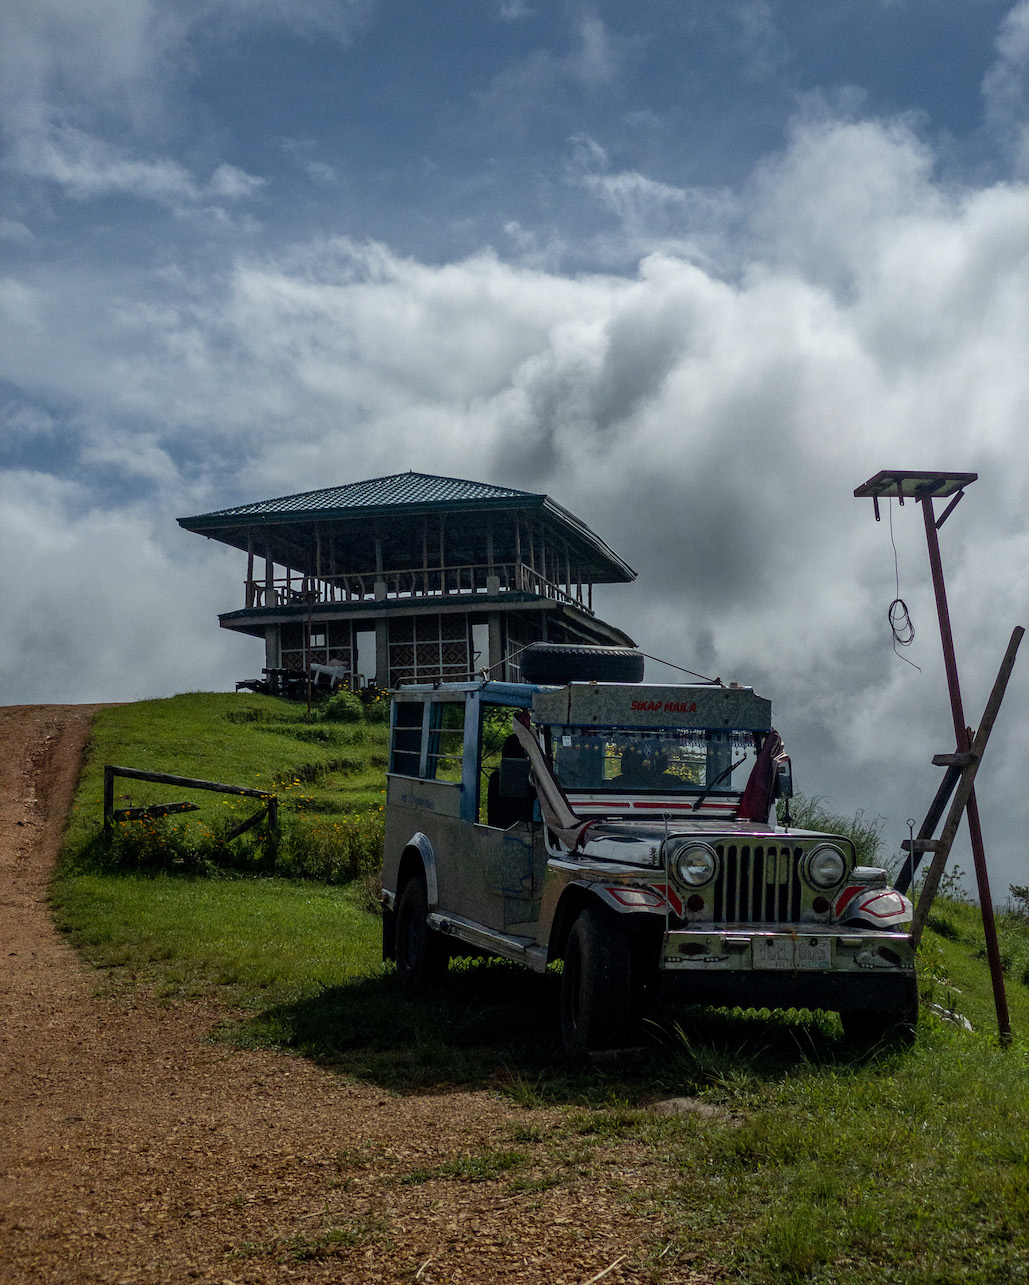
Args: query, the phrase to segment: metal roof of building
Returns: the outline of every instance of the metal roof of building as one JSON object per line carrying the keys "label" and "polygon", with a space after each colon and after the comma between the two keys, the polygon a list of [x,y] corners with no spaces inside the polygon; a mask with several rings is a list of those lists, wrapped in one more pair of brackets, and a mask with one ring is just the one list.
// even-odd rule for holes
{"label": "metal roof of building", "polygon": [[178,519],[180,527],[247,551],[260,532],[260,552],[270,549],[274,560],[284,565],[300,566],[313,563],[317,539],[316,528],[328,525],[336,532],[337,553],[345,557],[346,531],[352,532],[381,519],[395,535],[414,530],[413,521],[421,515],[474,515],[510,512],[533,513],[563,539],[570,541],[587,561],[582,574],[594,583],[629,582],[636,573],[583,521],[546,495],[445,476],[407,472],[265,500]]}
{"label": "metal roof of building", "polygon": [[502,501],[508,506],[512,500],[544,500],[546,496],[467,480],[410,471],[334,487],[299,493],[216,511],[181,520],[183,524],[209,519],[256,517],[284,514],[309,517],[332,510],[377,509],[416,505],[447,505],[455,503]]}

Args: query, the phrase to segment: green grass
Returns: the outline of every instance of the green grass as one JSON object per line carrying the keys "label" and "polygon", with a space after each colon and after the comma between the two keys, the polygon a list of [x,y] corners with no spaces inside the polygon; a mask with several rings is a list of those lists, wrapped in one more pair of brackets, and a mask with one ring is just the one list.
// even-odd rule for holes
{"label": "green grass", "polygon": [[[202,867],[208,865],[263,869],[339,882],[376,869],[380,858],[387,734],[381,705],[366,711],[349,695],[341,709],[340,697],[310,718],[304,705],[252,694],[190,693],[167,699],[117,706],[100,711],[94,721],[88,755],[64,847],[64,869]],[[275,792],[279,799],[281,835],[274,845],[265,827],[224,844],[220,836],[261,808],[258,800],[119,777],[115,779],[116,809],[172,802],[194,802],[200,810],[156,821],[120,822],[113,847],[99,840],[105,763]],[[327,721],[323,709],[347,715],[347,721]]]}
{"label": "green grass", "polygon": [[[329,886],[311,881],[98,870],[85,861],[99,823],[98,765],[106,759],[159,768],[253,785],[311,763],[311,792],[327,809],[315,817],[344,818],[372,809],[381,781],[369,758],[381,749],[381,729],[373,725],[306,723],[302,711],[256,697],[186,697],[103,712],[53,900],[59,923],[116,986],[145,983],[161,996],[208,995],[232,1002],[215,1037],[244,1046],[276,1047],[400,1094],[467,1087],[494,1089],[536,1113],[501,1146],[439,1158],[436,1165],[394,1177],[410,1183],[494,1182],[523,1197],[568,1182],[618,1184],[629,1171],[640,1180],[624,1196],[656,1232],[648,1271],[653,1282],[681,1280],[688,1272],[745,1282],[985,1285],[1029,1280],[1029,918],[1001,914],[999,925],[1015,1041],[1000,1049],[977,909],[955,899],[938,900],[920,954],[921,987],[926,1000],[971,1019],[972,1034],[923,1010],[915,1047],[858,1050],[846,1044],[835,1015],[684,1009],[666,1013],[634,1055],[576,1070],[561,1055],[557,1023],[558,974],[535,975],[498,961],[454,963],[443,986],[423,997],[411,997],[379,961],[379,926],[362,883]],[[351,1225],[283,1242],[280,1251],[296,1259],[325,1256],[375,1230]],[[644,1106],[652,1097],[694,1095],[717,1109],[712,1117],[658,1115]],[[350,753],[364,756],[356,769],[328,765]],[[208,732],[224,745],[224,759],[207,742]],[[862,840],[875,861],[875,834]]]}
{"label": "green grass", "polygon": [[56,922],[98,968],[110,970],[122,980],[146,981],[162,996],[218,994],[231,1003],[251,1006],[302,999],[321,988],[335,988],[375,970],[380,953],[381,927],[379,919],[368,910],[365,892],[359,883],[344,888],[272,878],[248,879],[200,879],[164,874],[90,873],[60,879],[54,890]]}

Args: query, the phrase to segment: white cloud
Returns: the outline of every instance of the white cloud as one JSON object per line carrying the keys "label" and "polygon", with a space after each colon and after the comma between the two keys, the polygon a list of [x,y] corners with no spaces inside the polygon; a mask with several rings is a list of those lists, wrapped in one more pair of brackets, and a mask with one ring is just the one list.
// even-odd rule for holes
{"label": "white cloud", "polygon": [[787,42],[774,20],[772,8],[768,0],[743,0],[735,6],[734,17],[740,26],[742,47],[747,60],[747,72],[750,79],[763,80],[775,75],[785,65],[789,57]]}
{"label": "white cloud", "polygon": [[200,8],[200,17],[235,21],[249,28],[261,24],[288,31],[307,37],[328,37],[344,44],[348,43],[377,6],[378,0],[207,0]]}
{"label": "white cloud", "polygon": [[[616,219],[617,231],[606,236],[607,253],[602,257],[630,262],[657,250],[690,258],[714,268],[725,260],[728,239],[739,217],[739,199],[726,189],[682,188],[656,181],[636,171],[610,172],[606,152],[590,137],[581,134],[573,139],[573,159],[569,171],[569,181],[591,193]],[[597,237],[598,249],[605,238]]]}
{"label": "white cloud", "polygon": [[375,7],[376,0],[6,0],[0,8],[0,98],[7,129],[13,138],[64,123],[90,129],[100,118],[140,126],[163,114],[166,96],[174,82],[189,72],[188,39],[226,21],[250,30],[268,26],[307,36],[316,35],[346,42]]}
{"label": "white cloud", "polygon": [[[344,42],[372,8],[375,0],[212,0],[159,3],[155,0],[10,0],[0,8],[0,120],[6,145],[4,165],[8,172],[56,183],[79,201],[115,193],[164,204],[181,214],[199,209],[223,218],[222,202],[237,202],[253,195],[265,182],[228,163],[217,163],[209,180],[200,179],[180,161],[161,154],[153,138],[168,140],[178,131],[182,105],[178,98],[190,76],[189,38],[221,21],[252,28],[270,24],[305,36],[328,36]],[[8,236],[15,235],[20,224],[7,220]]]}
{"label": "white cloud", "polygon": [[15,243],[28,244],[33,240],[33,234],[26,224],[18,220],[0,217],[0,239]]}
{"label": "white cloud", "polygon": [[481,97],[481,107],[492,122],[505,128],[520,122],[522,127],[561,100],[570,87],[588,96],[611,90],[617,83],[621,74],[626,41],[614,34],[597,13],[588,10],[578,15],[572,24],[567,50],[559,54],[548,48],[540,48],[512,64],[494,78],[489,88]]}
{"label": "white cloud", "polygon": [[[81,457],[115,474],[153,477],[161,507],[144,520],[137,509],[81,515],[58,483],[10,483],[11,603],[0,627],[0,653],[33,674],[34,692],[67,693],[71,674],[90,672],[90,694],[135,695],[159,669],[162,684],[189,669],[199,684],[205,645],[214,648],[212,674],[242,677],[249,664],[230,665],[213,616],[237,604],[239,561],[231,553],[191,568],[173,538],[173,515],[412,467],[545,490],[589,522],[642,573],[635,587],[601,592],[601,608],[654,652],[701,671],[753,682],[775,698],[803,783],[842,805],[885,811],[894,843],[936,789],[931,754],[948,748],[949,723],[918,509],[894,511],[902,588],[920,633],[910,654],[922,675],[893,658],[884,612],[896,589],[888,533],[850,493],[880,468],[943,468],[982,474],[942,534],[969,718],[977,719],[1011,627],[1029,612],[1029,460],[1022,445],[1029,416],[1029,186],[1013,183],[955,192],[936,181],[931,153],[906,124],[820,120],[799,124],[784,155],[766,165],[731,216],[747,229],[729,274],[665,250],[647,255],[636,274],[567,276],[482,255],[434,266],[339,237],[245,260],[206,280],[180,272],[111,299],[105,282],[62,276],[8,281],[0,296],[19,324],[0,373],[58,404],[90,408],[76,439]],[[982,795],[1003,819],[1004,860],[1013,864],[1026,808],[995,793],[1025,762],[1024,704],[1029,684],[1018,674],[993,750],[997,771]],[[65,580],[110,578],[126,547],[125,583],[150,615],[139,625],[127,591],[104,588],[100,609],[79,590],[78,609],[105,617],[83,641],[68,631]],[[52,689],[17,606],[30,603],[33,628],[70,657]],[[146,628],[190,639],[187,663],[165,652],[156,670],[141,662]],[[192,599],[183,623],[146,586],[158,571]],[[664,201],[672,225],[676,196],[616,175],[626,204]],[[92,664],[113,620],[138,630],[110,663]],[[33,587],[41,566],[68,561],[55,590]],[[91,424],[112,425],[105,460]]]}
{"label": "white cloud", "polygon": [[184,166],[167,158],[140,159],[121,148],[78,130],[65,127],[43,136],[22,139],[9,165],[24,174],[56,183],[75,199],[84,200],[115,194],[129,196],[165,205],[178,212],[221,201],[235,201],[250,197],[264,185],[264,181],[228,164],[219,164],[207,183],[198,183]]}
{"label": "white cloud", "polygon": [[1024,176],[1029,175],[1029,0],[1019,0],[1000,24],[996,44],[997,58],[983,80],[983,91],[987,120],[1004,144],[1013,152],[1019,172]]}
{"label": "white cloud", "polygon": [[14,140],[46,130],[55,123],[76,124],[111,115],[137,125],[152,118],[164,92],[169,59],[180,46],[186,28],[175,5],[158,5],[152,0],[10,0],[0,8],[0,105],[8,137]]}
{"label": "white cloud", "polygon": [[194,548],[176,540],[170,513],[90,509],[88,496],[78,486],[34,472],[0,473],[0,538],[7,553],[0,577],[5,609],[0,665],[0,700],[6,703],[135,699],[210,686],[228,687],[247,665],[260,666],[260,652],[211,628],[214,612],[241,592],[238,573],[224,552],[198,542]]}
{"label": "white cloud", "polygon": [[41,409],[30,405],[13,403],[0,408],[0,422],[4,437],[8,442],[17,441],[22,442],[35,439],[43,439],[51,437],[55,429],[53,417]]}
{"label": "white cloud", "polygon": [[618,69],[618,58],[610,32],[600,17],[595,14],[586,14],[579,22],[577,35],[579,41],[567,59],[567,68],[570,75],[589,87],[600,87],[615,79]]}

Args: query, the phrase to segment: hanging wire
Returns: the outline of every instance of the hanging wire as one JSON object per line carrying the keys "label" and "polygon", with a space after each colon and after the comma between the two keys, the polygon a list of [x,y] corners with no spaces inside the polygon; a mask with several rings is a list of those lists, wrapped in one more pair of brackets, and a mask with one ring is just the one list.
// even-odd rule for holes
{"label": "hanging wire", "polygon": [[690,675],[710,684],[723,686],[721,678],[716,678],[712,679],[676,664],[651,655],[647,653],[641,653],[646,659],[650,659],[656,662]]}
{"label": "hanging wire", "polygon": [[493,669],[497,668],[511,660],[533,644],[525,644],[504,656],[492,665],[480,669],[479,674],[485,681],[489,681],[489,677]]}
{"label": "hanging wire", "polygon": [[915,639],[915,629],[905,601],[900,597],[899,578],[899,559],[893,531],[893,504],[891,496],[889,503],[889,529],[895,564],[895,598],[890,604],[888,610],[888,618],[891,628],[894,654],[920,672],[920,667],[901,653],[898,649],[909,647]]}

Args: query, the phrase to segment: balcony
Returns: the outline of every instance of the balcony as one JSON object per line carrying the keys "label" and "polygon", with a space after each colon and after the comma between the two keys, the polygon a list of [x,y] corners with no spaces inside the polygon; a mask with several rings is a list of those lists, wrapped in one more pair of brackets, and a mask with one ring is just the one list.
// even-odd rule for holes
{"label": "balcony", "polygon": [[318,606],[342,603],[497,595],[509,592],[523,592],[574,606],[592,616],[592,585],[566,581],[563,587],[548,579],[533,567],[517,562],[424,568],[364,573],[346,573],[309,578],[287,568],[283,575],[276,575],[270,580],[249,579],[245,582],[246,608],[251,609],[302,603]]}

